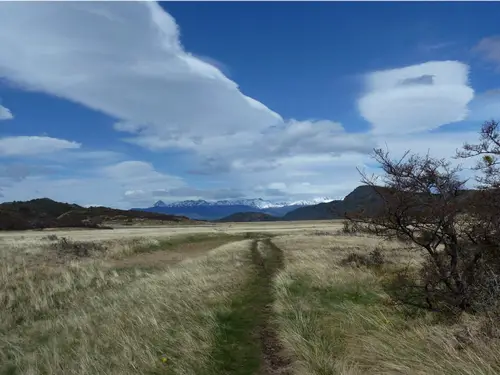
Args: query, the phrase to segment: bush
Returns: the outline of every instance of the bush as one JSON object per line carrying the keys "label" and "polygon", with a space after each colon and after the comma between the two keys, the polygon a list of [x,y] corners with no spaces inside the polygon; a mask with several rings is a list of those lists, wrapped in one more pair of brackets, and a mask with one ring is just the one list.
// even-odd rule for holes
{"label": "bush", "polygon": [[347,220],[346,219],[343,223],[343,228],[342,226],[341,233],[344,234],[354,234],[358,231],[355,225],[351,221]]}
{"label": "bush", "polygon": [[65,237],[60,237],[58,241],[52,244],[52,248],[57,251],[60,256],[75,256],[79,258],[86,257],[90,257],[94,253],[98,252],[101,253],[105,252],[107,248],[104,244],[96,242],[90,242],[74,241],[69,239]]}
{"label": "bush", "polygon": [[51,241],[55,241],[58,240],[58,236],[55,234],[52,234],[42,237],[43,240]]}
{"label": "bush", "polygon": [[376,248],[368,254],[351,253],[341,261],[341,264],[347,266],[363,267],[374,268],[379,268],[385,264],[389,263],[385,258],[380,248]]}
{"label": "bush", "polygon": [[432,310],[433,308],[432,304],[428,301],[428,295],[423,285],[419,281],[418,273],[416,273],[408,267],[405,268],[396,270],[395,272],[388,274],[384,283],[384,288],[387,293],[396,304],[400,304],[407,308],[402,311],[407,315],[414,317],[417,313],[423,309]]}
{"label": "bush", "polygon": [[332,236],[333,233],[332,232],[324,231],[316,231],[312,233],[316,236]]}

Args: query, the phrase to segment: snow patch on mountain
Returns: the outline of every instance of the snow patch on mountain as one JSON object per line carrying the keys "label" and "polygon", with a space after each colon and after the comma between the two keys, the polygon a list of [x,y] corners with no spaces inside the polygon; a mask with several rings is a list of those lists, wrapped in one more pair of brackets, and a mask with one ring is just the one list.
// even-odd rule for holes
{"label": "snow patch on mountain", "polygon": [[161,200],[157,201],[156,203],[154,203],[153,207],[167,207],[167,204]]}
{"label": "snow patch on mountain", "polygon": [[247,206],[259,209],[278,208],[292,206],[305,206],[314,205],[320,203],[329,202],[335,199],[327,197],[323,197],[319,198],[315,198],[310,200],[304,200],[285,202],[272,202],[264,200],[261,198],[250,199],[228,200],[209,201],[203,200],[190,200],[168,203],[168,204],[160,200],[155,203],[153,207],[186,207],[209,206]]}

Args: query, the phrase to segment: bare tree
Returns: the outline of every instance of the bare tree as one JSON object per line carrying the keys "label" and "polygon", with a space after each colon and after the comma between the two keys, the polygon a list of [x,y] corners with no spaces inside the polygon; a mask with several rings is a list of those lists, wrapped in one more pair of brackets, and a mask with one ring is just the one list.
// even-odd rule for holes
{"label": "bare tree", "polygon": [[480,284],[484,281],[485,261],[494,251],[496,245],[500,243],[496,236],[499,213],[485,209],[484,195],[465,189],[466,180],[459,178],[461,167],[452,167],[448,161],[425,156],[411,155],[408,151],[400,160],[392,160],[388,152],[377,148],[374,152],[374,158],[380,165],[384,173],[382,180],[362,174],[362,182],[372,187],[378,196],[381,203],[377,212],[369,216],[363,212],[351,213],[347,215],[349,221],[363,231],[390,239],[396,238],[411,243],[415,249],[423,250],[427,259],[420,272],[420,277],[411,288],[419,288],[426,308],[437,310],[475,311],[479,309],[478,296],[485,291]]}

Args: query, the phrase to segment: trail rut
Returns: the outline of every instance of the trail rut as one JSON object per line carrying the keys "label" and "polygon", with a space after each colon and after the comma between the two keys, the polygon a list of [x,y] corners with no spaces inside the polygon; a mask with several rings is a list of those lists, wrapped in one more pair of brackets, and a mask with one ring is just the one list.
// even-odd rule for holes
{"label": "trail rut", "polygon": [[260,371],[260,375],[287,375],[291,374],[290,366],[291,362],[284,352],[275,327],[272,317],[273,316],[272,305],[274,299],[272,287],[274,277],[278,271],[284,267],[284,260],[283,251],[278,247],[269,239],[254,242],[251,250],[253,263],[259,268],[259,276],[264,280],[262,293],[264,293],[266,303],[261,306],[261,320],[258,329],[258,334],[262,355],[262,363]]}

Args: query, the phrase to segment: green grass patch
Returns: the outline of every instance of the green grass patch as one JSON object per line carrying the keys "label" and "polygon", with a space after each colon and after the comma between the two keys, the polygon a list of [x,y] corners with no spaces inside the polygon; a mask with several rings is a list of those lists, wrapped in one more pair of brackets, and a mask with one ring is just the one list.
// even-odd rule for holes
{"label": "green grass patch", "polygon": [[265,294],[262,293],[264,287],[259,279],[258,272],[253,270],[249,281],[243,286],[243,291],[233,298],[229,310],[217,314],[217,324],[219,328],[216,337],[215,347],[212,356],[212,369],[209,373],[214,375],[219,374],[249,375],[257,372],[260,366],[261,358],[261,354],[260,343],[257,336],[257,330],[262,317],[259,311],[268,301]]}
{"label": "green grass patch", "polygon": [[277,234],[268,232],[247,232],[243,234],[243,235],[245,239],[268,239],[277,236]]}
{"label": "green grass patch", "polygon": [[163,239],[159,238],[157,242],[145,244],[138,241],[133,247],[135,253],[142,253],[158,251],[173,250],[183,245],[200,243],[205,242],[211,242],[227,240],[227,242],[236,241],[245,239],[245,236],[241,235],[223,234],[213,234],[195,234],[183,236],[175,236]]}
{"label": "green grass patch", "polygon": [[[217,318],[219,327],[212,357],[212,368],[209,375],[229,374],[236,375],[250,375],[258,373],[262,360],[262,349],[259,337],[259,327],[266,323],[266,307],[274,301],[270,282],[273,275],[282,264],[281,252],[272,247],[266,255],[260,254],[257,248],[257,241],[254,241],[251,251],[252,263],[252,268],[249,274],[249,279],[239,293],[233,297],[229,309],[218,314]],[[270,240],[265,244],[270,247]]]}
{"label": "green grass patch", "polygon": [[296,300],[301,300],[319,309],[331,309],[343,303],[347,302],[358,305],[373,305],[380,302],[380,295],[374,289],[356,282],[340,285],[334,284],[322,287],[315,285],[312,281],[310,275],[301,275],[294,280],[289,286],[290,297]]}

